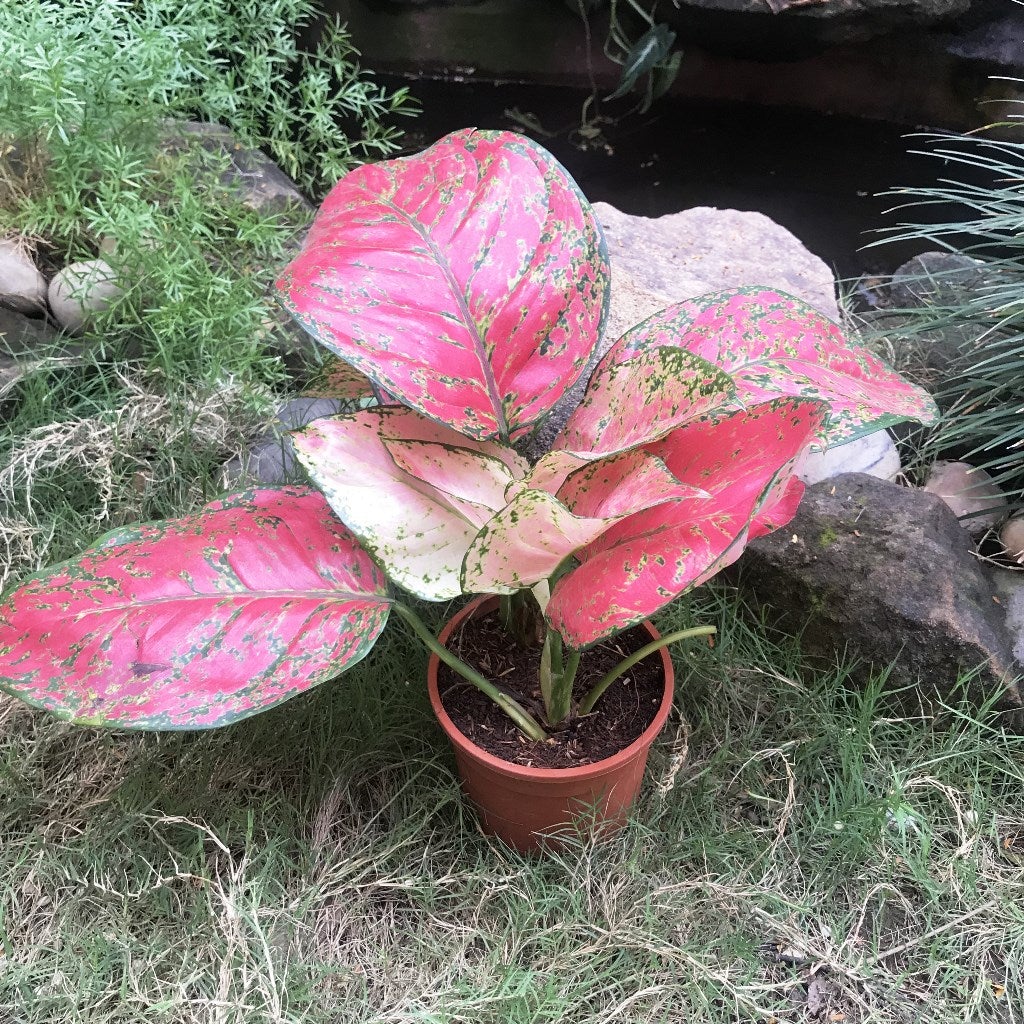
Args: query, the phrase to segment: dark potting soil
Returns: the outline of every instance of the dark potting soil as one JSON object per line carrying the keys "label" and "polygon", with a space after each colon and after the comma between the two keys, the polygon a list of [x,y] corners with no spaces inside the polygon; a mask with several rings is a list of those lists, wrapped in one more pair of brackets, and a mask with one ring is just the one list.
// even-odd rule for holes
{"label": "dark potting soil", "polygon": [[[664,694],[660,653],[654,653],[634,666],[608,688],[590,715],[571,719],[544,743],[526,738],[501,709],[475,687],[442,663],[439,668],[438,687],[444,708],[459,730],[470,740],[494,756],[528,767],[559,768],[579,767],[610,757],[636,740],[653,721]],[[503,629],[495,612],[483,617],[469,619],[446,644],[453,652],[515,698],[539,719],[542,705],[539,682],[540,647],[524,648],[516,644]],[[640,627],[635,627],[583,653],[574,687],[574,700],[580,700],[604,674],[631,653],[650,642],[651,636]]]}

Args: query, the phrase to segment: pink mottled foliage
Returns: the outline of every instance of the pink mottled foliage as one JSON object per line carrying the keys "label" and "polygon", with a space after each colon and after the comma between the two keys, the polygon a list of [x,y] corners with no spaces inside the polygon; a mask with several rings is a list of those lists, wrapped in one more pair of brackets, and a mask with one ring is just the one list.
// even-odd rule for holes
{"label": "pink mottled foliage", "polygon": [[581,564],[558,580],[548,606],[548,620],[572,646],[586,646],[648,616],[736,560],[749,538],[783,525],[795,513],[799,484],[793,477],[800,456],[821,428],[828,410],[823,403],[811,400],[783,399],[754,406],[716,419],[696,420],[648,446],[645,451],[661,460],[678,482],[706,489],[707,496],[674,503],[661,503],[615,523],[593,543],[576,554]]}
{"label": "pink mottled foliage", "polygon": [[213,503],[192,516],[110,533],[77,558],[34,577],[0,607],[0,675],[4,688],[30,703],[78,723],[152,729],[207,728],[246,718],[333,676],[365,655],[386,624],[389,604],[383,575],[329,508],[321,494],[307,487],[242,493]]}
{"label": "pink mottled foliage", "polygon": [[282,273],[278,286],[283,304],[310,333],[402,403],[475,439],[510,438],[537,422],[579,376],[598,339],[605,306],[608,265],[599,225],[568,174],[544,151],[525,138],[506,132],[464,130],[451,134],[420,155],[363,167],[343,178],[324,200],[300,254]]}
{"label": "pink mottled foliage", "polygon": [[262,490],[230,496],[189,517],[110,534],[85,553],[26,582],[0,606],[0,687],[72,721],[140,728],[202,728],[242,719],[333,676],[362,657],[381,633],[393,601],[386,579],[429,601],[468,593],[508,593],[553,579],[545,617],[570,647],[584,648],[645,618],[736,559],[750,540],[786,524],[803,494],[797,472],[804,453],[903,418],[931,419],[931,400],[864,349],[849,344],[835,325],[794,297],[758,287],[672,305],[626,333],[599,362],[580,404],[545,455],[533,467],[512,447],[576,381],[598,341],[606,309],[608,264],[599,224],[566,172],[539,146],[512,133],[463,131],[452,134],[420,155],[359,169],[342,180],[325,200],[302,251],[279,278],[280,297],[299,322],[353,369],[334,373],[334,393],[358,399],[372,387],[397,403],[316,421],[292,435],[296,456],[317,488]]}
{"label": "pink mottled foliage", "polygon": [[745,405],[786,395],[823,400],[831,407],[822,440],[827,445],[841,444],[862,434],[907,419],[929,420],[935,416],[934,403],[923,390],[909,383],[866,348],[849,344],[838,326],[802,300],[764,287],[749,287],[730,292],[710,294],[669,306],[627,332],[605,355],[592,378],[590,388],[594,390],[607,375],[621,373],[620,366],[634,362],[640,354],[665,347],[684,350],[705,360],[730,378],[738,400]]}

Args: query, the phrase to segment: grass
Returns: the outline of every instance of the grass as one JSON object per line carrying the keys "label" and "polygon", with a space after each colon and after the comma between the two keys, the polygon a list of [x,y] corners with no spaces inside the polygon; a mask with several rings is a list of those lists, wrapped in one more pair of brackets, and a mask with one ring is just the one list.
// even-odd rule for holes
{"label": "grass", "polygon": [[1002,733],[993,720],[952,706],[937,716],[896,714],[876,688],[847,690],[841,669],[811,673],[792,644],[739,615],[731,592],[711,590],[666,612],[664,626],[711,619],[722,630],[716,647],[675,652],[682,679],[680,706],[693,731],[674,718],[652,756],[650,779],[632,823],[617,840],[596,846],[584,839],[547,861],[524,858],[482,836],[459,795],[449,752],[426,707],[422,651],[397,628],[350,674],[262,716],[216,733],[145,735],[75,730],[12,702],[0,704],[0,1020],[14,1024],[73,1022],[357,1022],[855,1021],[1015,1021],[1024,962],[1023,875],[1013,838],[1024,833],[1023,739]]}

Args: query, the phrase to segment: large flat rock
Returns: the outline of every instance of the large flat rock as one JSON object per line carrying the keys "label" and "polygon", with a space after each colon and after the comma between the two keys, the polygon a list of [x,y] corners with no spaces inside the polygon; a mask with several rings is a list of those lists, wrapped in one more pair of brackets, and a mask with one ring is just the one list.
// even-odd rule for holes
{"label": "large flat rock", "polygon": [[[601,201],[593,206],[607,238],[612,268],[612,328],[619,328],[616,292],[625,278],[631,291],[634,281],[664,305],[710,292],[753,285],[769,286],[802,299],[831,319],[838,319],[834,275],[826,263],[807,249],[797,237],[762,213],[700,206],[655,218],[629,215]],[[637,321],[635,320],[624,324],[614,337]]]}

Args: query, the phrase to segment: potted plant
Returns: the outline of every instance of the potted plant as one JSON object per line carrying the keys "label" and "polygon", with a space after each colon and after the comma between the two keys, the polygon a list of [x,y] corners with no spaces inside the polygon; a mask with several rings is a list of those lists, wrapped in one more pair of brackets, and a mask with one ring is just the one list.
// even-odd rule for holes
{"label": "potted plant", "polygon": [[[597,349],[607,308],[609,267],[600,227],[569,175],[538,145],[511,133],[465,130],[450,135],[419,155],[360,168],[339,182],[323,203],[302,250],[279,278],[280,298],[299,322],[346,363],[348,395],[375,395],[350,413],[314,421],[291,438],[313,486],[263,488],[230,495],[180,519],[114,530],[79,556],[27,580],[0,605],[0,687],[80,725],[144,729],[196,729],[225,725],[264,710],[340,673],[367,654],[394,612],[453,674],[507,715],[528,763],[583,718],[600,734],[608,686],[644,657],[669,670],[664,644],[711,630],[705,626],[659,639],[652,633],[609,655],[609,641],[736,559],[748,540],[785,524],[803,492],[795,473],[803,454],[903,418],[929,419],[932,402],[865,351],[848,345],[835,325],[797,299],[760,287],[678,303],[630,330],[597,362],[583,396],[546,451],[529,460],[523,453],[557,403],[583,374]],[[476,619],[493,647],[533,658],[535,678],[513,690],[487,653],[475,666],[435,639],[402,591],[428,601],[489,594],[499,620]],[[554,827],[582,800],[605,800],[610,818],[622,818],[671,699],[671,678],[660,686],[640,735],[626,737],[627,781],[607,782],[600,763],[578,769],[597,777],[548,816]],[[502,788],[493,771],[503,758],[462,749],[459,761],[481,760],[491,774],[469,787],[477,801]],[[546,826],[518,824],[506,837],[527,847]],[[580,666],[594,651],[606,660],[584,688]],[[431,696],[443,720],[450,717],[441,706],[434,666]],[[576,767],[547,771],[564,783]],[[499,828],[506,813],[496,809],[488,824]]]}

